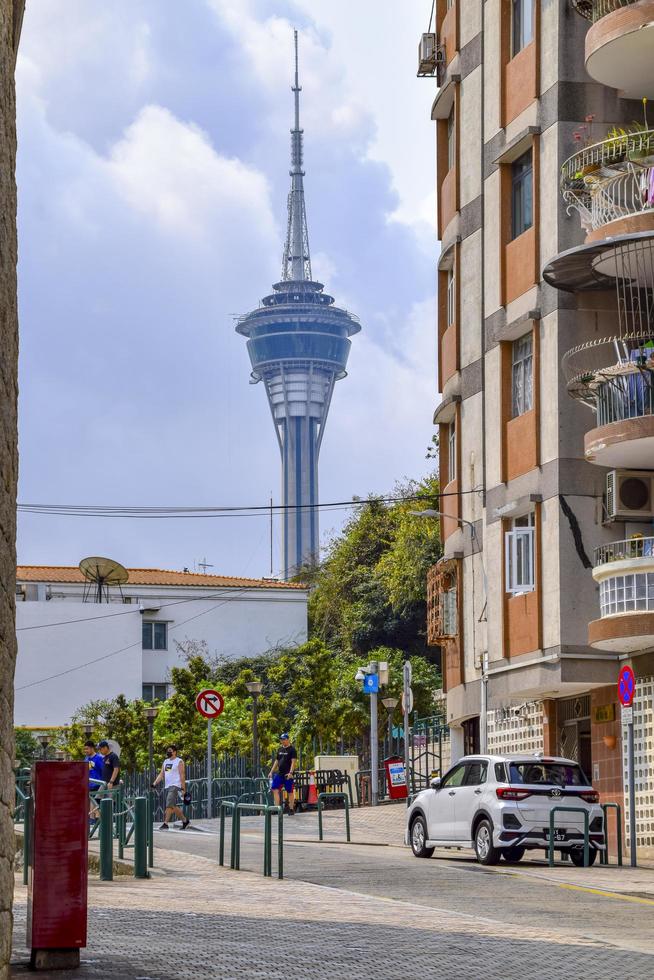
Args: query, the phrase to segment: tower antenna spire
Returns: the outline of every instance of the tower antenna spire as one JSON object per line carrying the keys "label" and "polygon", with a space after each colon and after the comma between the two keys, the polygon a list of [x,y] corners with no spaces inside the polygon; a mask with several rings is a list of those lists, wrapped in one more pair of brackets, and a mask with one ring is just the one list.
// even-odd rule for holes
{"label": "tower antenna spire", "polygon": [[311,281],[312,278],[303,180],[305,173],[303,169],[303,131],[300,125],[300,93],[302,89],[299,83],[298,31],[294,29],[295,73],[292,89],[294,96],[294,127],[291,131],[291,186],[288,197],[288,213],[287,232],[282,261],[282,281]]}

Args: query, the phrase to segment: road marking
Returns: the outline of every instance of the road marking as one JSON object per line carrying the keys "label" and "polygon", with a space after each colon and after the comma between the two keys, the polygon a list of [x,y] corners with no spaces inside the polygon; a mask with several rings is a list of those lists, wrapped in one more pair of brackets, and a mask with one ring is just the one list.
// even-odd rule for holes
{"label": "road marking", "polygon": [[604,897],[618,899],[629,902],[639,904],[654,906],[654,899],[642,898],[617,892],[593,888],[586,886],[576,885],[554,881],[553,884],[565,889],[584,892]]}

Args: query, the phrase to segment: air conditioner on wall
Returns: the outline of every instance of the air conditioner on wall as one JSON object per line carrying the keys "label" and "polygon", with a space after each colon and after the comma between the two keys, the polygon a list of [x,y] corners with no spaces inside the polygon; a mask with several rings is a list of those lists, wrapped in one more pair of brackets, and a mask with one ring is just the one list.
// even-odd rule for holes
{"label": "air conditioner on wall", "polygon": [[423,33],[419,43],[419,61],[418,76],[429,76],[435,74],[438,57],[436,33]]}
{"label": "air conditioner on wall", "polygon": [[654,473],[649,471],[615,470],[607,472],[605,501],[606,515],[605,519],[607,522],[619,520],[646,520],[654,517]]}

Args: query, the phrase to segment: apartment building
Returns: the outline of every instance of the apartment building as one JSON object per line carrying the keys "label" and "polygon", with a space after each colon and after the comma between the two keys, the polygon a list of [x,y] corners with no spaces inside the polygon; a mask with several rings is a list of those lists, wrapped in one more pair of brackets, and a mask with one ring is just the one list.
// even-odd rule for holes
{"label": "apartment building", "polygon": [[435,0],[435,37],[422,39],[420,75],[435,74],[438,88],[431,112],[437,129],[439,403],[433,419],[439,430],[443,558],[429,573],[429,638],[441,650],[453,755],[481,749],[557,753],[579,759],[605,800],[623,803],[624,759],[616,682],[621,663],[631,662],[638,678],[635,712],[638,843],[654,848],[653,716],[654,674],[654,425],[654,106],[650,130],[643,98],[654,98],[654,1],[643,0]]}

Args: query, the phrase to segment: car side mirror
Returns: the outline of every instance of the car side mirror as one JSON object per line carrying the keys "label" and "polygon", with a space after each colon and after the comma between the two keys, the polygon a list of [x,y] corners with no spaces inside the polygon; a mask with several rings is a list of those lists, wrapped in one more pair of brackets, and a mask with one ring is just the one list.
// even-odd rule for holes
{"label": "car side mirror", "polygon": [[435,790],[439,790],[441,787],[442,781],[441,777],[435,777],[430,780],[430,787]]}

